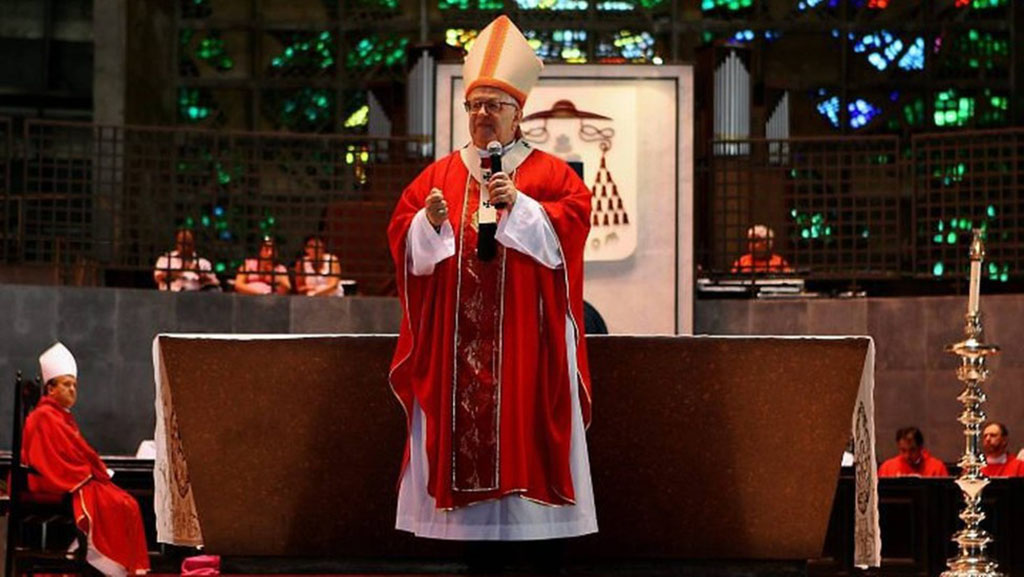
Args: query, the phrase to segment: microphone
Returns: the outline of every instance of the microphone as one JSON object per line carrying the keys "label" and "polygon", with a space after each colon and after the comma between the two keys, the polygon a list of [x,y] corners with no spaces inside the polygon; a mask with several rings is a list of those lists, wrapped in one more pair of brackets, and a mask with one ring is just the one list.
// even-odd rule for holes
{"label": "microphone", "polygon": [[[496,256],[497,246],[495,237],[497,226],[495,208],[504,208],[504,206],[492,205],[492,207],[481,206],[478,217],[478,237],[477,256],[482,261],[490,261]],[[501,163],[502,145],[497,141],[491,141],[487,146],[487,150],[490,160],[490,176],[501,171]]]}
{"label": "microphone", "polygon": [[[487,146],[487,150],[490,160],[490,172],[492,175],[499,172],[502,172],[502,156],[503,146],[497,141],[491,141]],[[505,203],[492,204],[498,209],[505,209]]]}

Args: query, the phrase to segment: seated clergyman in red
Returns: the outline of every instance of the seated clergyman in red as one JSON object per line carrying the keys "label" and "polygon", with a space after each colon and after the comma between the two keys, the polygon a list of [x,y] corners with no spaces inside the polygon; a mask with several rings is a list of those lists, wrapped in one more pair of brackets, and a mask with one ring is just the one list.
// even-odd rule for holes
{"label": "seated clergyman in red", "polygon": [[77,527],[88,535],[87,561],[105,575],[144,574],[150,570],[147,548],[139,506],[133,497],[113,484],[107,468],[95,450],[84,440],[70,411],[77,398],[77,364],[69,350],[58,342],[44,352],[39,359],[44,382],[43,397],[27,418],[23,435],[22,462],[34,471],[28,475],[29,491],[54,494],[73,493],[72,501]]}
{"label": "seated clergyman in red", "polygon": [[985,456],[986,466],[982,468],[982,472],[989,477],[1017,477],[1024,476],[1024,463],[1007,450],[1008,442],[1008,430],[1004,424],[994,421],[989,421],[982,430],[982,439],[983,451]]}
{"label": "seated clergyman in red", "polygon": [[773,229],[761,224],[757,224],[747,229],[748,253],[741,255],[732,265],[731,272],[735,274],[771,274],[790,273],[794,271],[784,257],[773,252],[774,246],[773,242],[774,234]]}
{"label": "seated clergyman in red", "polygon": [[908,427],[897,430],[896,439],[900,454],[885,461],[878,470],[879,477],[917,476],[922,477],[944,477],[949,476],[948,470],[942,461],[930,455],[928,451],[923,448],[924,444],[923,434],[917,427]]}

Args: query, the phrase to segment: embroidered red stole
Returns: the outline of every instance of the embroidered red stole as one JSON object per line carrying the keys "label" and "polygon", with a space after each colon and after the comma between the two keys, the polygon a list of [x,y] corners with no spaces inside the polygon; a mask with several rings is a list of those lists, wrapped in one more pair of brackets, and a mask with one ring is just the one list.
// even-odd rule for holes
{"label": "embroidered red stole", "polygon": [[499,488],[499,441],[501,372],[502,280],[506,247],[499,244],[497,258],[484,262],[477,257],[478,229],[476,212],[480,204],[480,183],[470,177],[462,217],[458,288],[459,292],[456,335],[453,404],[453,490],[458,491],[489,491]]}

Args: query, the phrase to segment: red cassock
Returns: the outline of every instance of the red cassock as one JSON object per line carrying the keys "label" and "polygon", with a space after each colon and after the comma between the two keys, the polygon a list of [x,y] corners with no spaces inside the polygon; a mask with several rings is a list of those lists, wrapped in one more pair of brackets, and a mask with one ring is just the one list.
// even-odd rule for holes
{"label": "red cassock", "polygon": [[[529,256],[499,244],[497,257],[485,263],[477,259],[475,214],[481,192],[457,152],[428,166],[402,193],[387,232],[397,272],[399,294],[403,307],[403,319],[389,379],[411,425],[414,398],[422,409],[426,422],[426,450],[429,467],[427,490],[439,509],[450,509],[515,493],[543,504],[562,505],[575,503],[569,460],[571,433],[571,403],[567,357],[566,322],[574,322],[581,409],[585,425],[590,422],[590,379],[583,330],[583,253],[590,223],[591,194],[566,162],[534,149],[511,175],[517,189],[540,203],[557,236],[565,266],[554,269],[543,266]],[[407,272],[406,237],[412,220],[434,187],[443,190],[455,236],[455,256],[439,261],[431,274],[419,277]]]}
{"label": "red cassock", "polygon": [[946,477],[950,474],[942,461],[934,457],[926,450],[921,451],[922,456],[920,462],[915,466],[913,466],[900,456],[893,457],[884,462],[880,467],[878,473],[879,477],[892,477],[909,476],[932,477]]}
{"label": "red cassock", "polygon": [[748,253],[743,255],[733,263],[731,273],[777,273],[790,272],[790,265],[783,257],[777,254],[772,254],[768,259],[756,259],[753,255]]}
{"label": "red cassock", "polygon": [[43,398],[27,418],[23,436],[22,462],[39,473],[29,475],[29,490],[35,492],[57,494],[72,492],[75,518],[79,528],[88,534],[90,543],[102,554],[123,566],[129,574],[146,573],[149,569],[147,546],[139,506],[133,497],[113,484],[99,455],[83,438],[71,413],[49,398]]}
{"label": "red cassock", "polygon": [[982,468],[982,472],[989,477],[1019,477],[1024,476],[1024,461],[1019,460],[1013,454],[1006,454],[1006,461],[1003,463],[991,463]]}

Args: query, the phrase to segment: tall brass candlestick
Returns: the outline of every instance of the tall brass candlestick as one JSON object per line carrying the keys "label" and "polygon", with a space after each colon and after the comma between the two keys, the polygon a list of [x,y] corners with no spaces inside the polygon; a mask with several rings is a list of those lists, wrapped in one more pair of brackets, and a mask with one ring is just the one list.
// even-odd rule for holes
{"label": "tall brass candlestick", "polygon": [[986,416],[981,406],[987,398],[981,387],[989,374],[986,364],[986,358],[999,352],[999,346],[984,343],[979,303],[981,267],[984,257],[984,249],[980,230],[975,229],[970,249],[971,267],[968,308],[965,318],[965,339],[958,343],[946,346],[946,351],[959,356],[961,360],[956,376],[965,386],[958,399],[965,408],[957,420],[964,425],[965,449],[959,463],[962,472],[956,482],[963,494],[965,505],[958,517],[964,522],[964,528],[954,534],[952,540],[958,544],[958,555],[947,562],[948,570],[942,573],[942,577],[1002,577],[997,562],[987,557],[985,550],[994,538],[979,525],[986,518],[981,506],[981,493],[990,481],[981,471],[985,463],[979,448],[980,432]]}

